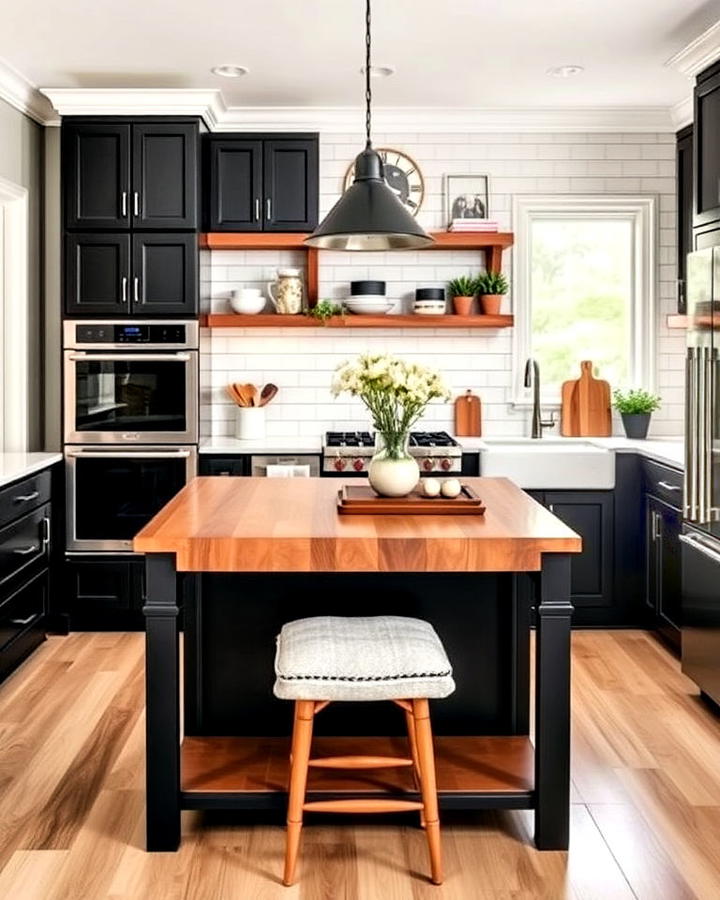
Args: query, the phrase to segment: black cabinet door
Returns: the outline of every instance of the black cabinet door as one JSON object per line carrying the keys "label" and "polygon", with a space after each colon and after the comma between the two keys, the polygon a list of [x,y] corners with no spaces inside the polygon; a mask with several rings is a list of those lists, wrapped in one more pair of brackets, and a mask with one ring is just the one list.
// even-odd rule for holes
{"label": "black cabinet door", "polygon": [[677,194],[677,293],[678,313],[684,314],[686,310],[686,256],[693,248],[693,128],[690,126],[677,134],[676,157]]}
{"label": "black cabinet door", "polygon": [[299,138],[295,139],[269,139],[264,141],[264,159],[263,174],[265,199],[263,213],[264,231],[308,231],[314,229],[318,220],[318,138]]}
{"label": "black cabinet door", "polygon": [[196,234],[141,234],[133,234],[132,283],[132,310],[134,314],[149,315],[195,315],[198,309],[197,238]]}
{"label": "black cabinet door", "polygon": [[168,123],[139,123],[133,126],[133,176],[131,206],[133,227],[143,229],[196,229],[198,224],[198,172],[197,159],[198,129],[196,124]]}
{"label": "black cabinet door", "polygon": [[118,230],[130,227],[130,140],[131,128],[130,124],[70,123],[62,127],[62,172],[65,227],[69,229],[101,229]]}
{"label": "black cabinet door", "polygon": [[66,234],[65,241],[64,277],[65,301],[65,313],[72,316],[105,315],[112,317],[127,315],[129,311],[130,271],[130,234]]}
{"label": "black cabinet door", "polygon": [[209,158],[209,185],[208,226],[210,231],[261,231],[263,226],[262,217],[263,190],[262,167],[263,163],[262,140],[218,139],[210,138],[207,143]]}
{"label": "black cabinet door", "polygon": [[695,189],[694,226],[699,226],[720,220],[720,72],[703,80],[699,80],[694,93],[694,175]]}
{"label": "black cabinet door", "polygon": [[647,601],[658,616],[660,627],[668,637],[678,639],[681,625],[681,549],[680,536],[682,529],[682,516],[679,510],[654,497],[647,496]]}
{"label": "black cabinet door", "polygon": [[546,491],[544,497],[546,506],[557,516],[582,537],[583,545],[582,553],[573,555],[571,566],[571,590],[572,602],[579,607],[612,607],[614,600],[613,592],[614,560],[613,545],[614,523],[614,506],[612,492],[592,491]]}
{"label": "black cabinet door", "polygon": [[660,584],[661,579],[660,566],[661,515],[658,509],[659,502],[647,496],[645,504],[646,518],[645,532],[646,536],[646,585],[645,596],[646,604],[656,616],[659,606]]}

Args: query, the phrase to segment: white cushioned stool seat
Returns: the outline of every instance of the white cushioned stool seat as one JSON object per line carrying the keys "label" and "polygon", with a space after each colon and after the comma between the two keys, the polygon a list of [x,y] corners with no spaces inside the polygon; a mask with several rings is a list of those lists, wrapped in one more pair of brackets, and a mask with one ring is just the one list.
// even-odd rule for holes
{"label": "white cushioned stool seat", "polygon": [[443,646],[433,627],[423,620],[398,616],[352,617],[321,616],[296,620],[284,625],[277,639],[274,694],[280,699],[294,700],[368,701],[419,698],[444,698],[455,690],[451,666]]}

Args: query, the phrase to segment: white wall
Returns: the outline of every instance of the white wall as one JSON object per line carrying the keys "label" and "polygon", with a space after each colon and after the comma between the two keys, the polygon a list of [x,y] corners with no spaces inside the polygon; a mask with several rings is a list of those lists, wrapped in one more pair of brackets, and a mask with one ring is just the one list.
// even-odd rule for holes
{"label": "white wall", "polygon": [[[490,174],[490,215],[499,220],[501,230],[513,230],[511,212],[514,194],[645,193],[658,196],[659,224],[657,336],[658,389],[663,398],[663,409],[653,418],[652,435],[677,435],[682,432],[684,335],[665,328],[665,316],[675,307],[675,134],[460,134],[376,135],[375,145],[401,148],[417,161],[426,179],[426,193],[419,219],[427,229],[444,229],[443,174]],[[338,363],[365,350],[380,350],[418,359],[443,371],[455,394],[470,388],[482,395],[485,435],[526,435],[530,413],[510,406],[512,337],[510,329],[484,332],[370,329],[349,331],[331,330],[270,329],[220,330],[203,334],[202,433],[215,436],[232,434],[234,409],[223,390],[228,381],[275,382],[281,391],[268,410],[268,437],[320,436],[327,429],[351,429],[368,423],[361,404],[329,396],[331,373]],[[388,294],[406,303],[417,285],[441,284],[464,270],[477,269],[482,261],[477,253],[434,251],[360,254],[323,252],[320,256],[320,297],[344,297],[351,279],[375,277],[388,281]],[[272,278],[278,265],[302,265],[302,252],[273,252],[213,251],[202,267],[203,290],[214,311],[226,310],[228,293],[237,286],[263,283]],[[320,159],[321,217],[337,199],[347,167],[363,144],[359,135],[322,135]],[[452,430],[452,405],[435,404],[428,410],[425,425]],[[504,267],[512,275],[512,252],[505,252]],[[512,312],[512,297],[507,297],[505,311]]]}

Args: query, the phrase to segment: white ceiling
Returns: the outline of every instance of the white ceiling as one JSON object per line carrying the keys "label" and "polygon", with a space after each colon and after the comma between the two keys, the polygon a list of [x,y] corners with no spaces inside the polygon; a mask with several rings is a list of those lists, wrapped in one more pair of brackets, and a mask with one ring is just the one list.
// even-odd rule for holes
{"label": "white ceiling", "polygon": [[[31,82],[42,87],[220,88],[227,106],[342,106],[359,104],[362,99],[364,0],[214,0],[207,4],[189,0],[24,0],[3,5],[0,21],[0,56]],[[670,106],[688,97],[688,79],[665,65],[665,61],[720,17],[719,0],[430,0],[374,0],[374,63],[395,65],[395,76],[373,82],[377,105],[397,107]],[[230,81],[210,74],[212,65],[238,63],[251,69],[248,76]],[[547,68],[565,64],[581,64],[587,71],[569,80],[545,76]]]}

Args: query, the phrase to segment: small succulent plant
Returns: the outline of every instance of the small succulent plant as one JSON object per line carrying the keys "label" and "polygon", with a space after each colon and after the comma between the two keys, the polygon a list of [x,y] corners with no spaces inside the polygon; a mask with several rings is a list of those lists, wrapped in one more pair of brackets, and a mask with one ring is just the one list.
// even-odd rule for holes
{"label": "small succulent plant", "polygon": [[500,272],[488,271],[479,275],[476,280],[476,293],[483,295],[502,295],[507,294],[509,287],[509,282],[505,275]]}
{"label": "small succulent plant", "polygon": [[474,276],[460,276],[451,280],[448,284],[448,289],[453,297],[466,296],[473,297],[477,291],[477,278]]}
{"label": "small succulent plant", "polygon": [[309,309],[307,315],[320,321],[324,324],[333,316],[342,314],[342,307],[329,299],[324,299],[317,302],[315,306]]}
{"label": "small succulent plant", "polygon": [[620,414],[637,415],[649,414],[655,411],[660,407],[661,401],[660,397],[652,394],[642,389],[632,389],[626,392],[616,389],[613,393],[613,404]]}

